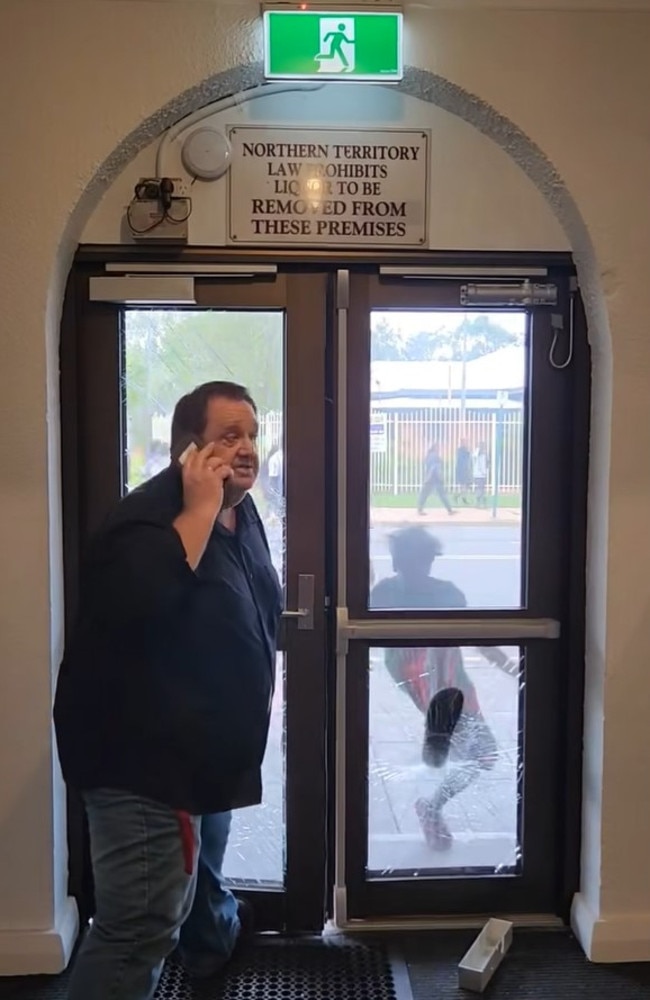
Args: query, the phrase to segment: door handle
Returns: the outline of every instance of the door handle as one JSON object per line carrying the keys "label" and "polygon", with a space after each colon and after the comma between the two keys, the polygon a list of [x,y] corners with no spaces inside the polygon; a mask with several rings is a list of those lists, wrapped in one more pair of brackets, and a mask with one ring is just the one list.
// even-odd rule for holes
{"label": "door handle", "polygon": [[306,575],[302,574],[298,576],[297,609],[287,609],[282,612],[282,620],[297,620],[298,624],[298,630],[314,630],[314,621],[315,579],[313,575]]}

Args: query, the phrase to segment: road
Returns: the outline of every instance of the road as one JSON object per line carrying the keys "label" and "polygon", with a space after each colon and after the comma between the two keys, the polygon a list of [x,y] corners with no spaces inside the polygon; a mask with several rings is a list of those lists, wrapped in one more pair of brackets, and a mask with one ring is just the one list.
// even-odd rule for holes
{"label": "road", "polygon": [[[434,564],[433,575],[452,581],[464,592],[469,608],[497,608],[504,609],[520,607],[521,581],[521,527],[517,524],[502,525],[480,524],[475,525],[455,524],[428,525],[429,532],[440,539],[444,553]],[[392,574],[392,569],[389,548],[389,534],[401,526],[395,524],[374,526],[370,532],[370,556],[376,581]],[[276,567],[281,566],[279,527],[271,525],[267,530]]]}
{"label": "road", "polygon": [[[431,526],[427,529],[441,541],[444,553],[434,564],[433,575],[450,580],[462,590],[470,608],[515,608],[520,606],[521,580],[521,528],[517,524],[505,526],[447,524]],[[388,536],[400,526],[381,525],[371,529],[370,550],[371,559],[377,581],[392,573]]]}

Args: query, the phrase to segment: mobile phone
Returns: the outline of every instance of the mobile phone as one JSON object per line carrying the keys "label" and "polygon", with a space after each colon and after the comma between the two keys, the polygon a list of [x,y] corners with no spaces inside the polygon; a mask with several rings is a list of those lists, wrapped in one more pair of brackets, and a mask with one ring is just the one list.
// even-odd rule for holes
{"label": "mobile phone", "polygon": [[[204,447],[204,443],[197,438],[193,437],[188,437],[180,441],[172,453],[172,460],[176,462],[182,467],[191,453]],[[232,485],[227,478],[224,482],[224,507],[229,507],[233,501],[234,498]]]}
{"label": "mobile phone", "polygon": [[198,438],[188,437],[181,440],[172,452],[172,461],[177,463],[181,466],[184,465],[189,455],[194,451],[200,449],[202,445]]}

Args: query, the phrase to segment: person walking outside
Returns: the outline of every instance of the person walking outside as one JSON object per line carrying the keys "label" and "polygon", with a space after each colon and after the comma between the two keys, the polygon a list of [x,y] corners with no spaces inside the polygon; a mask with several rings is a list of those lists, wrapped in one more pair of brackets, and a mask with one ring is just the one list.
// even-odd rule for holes
{"label": "person walking outside", "polygon": [[430,445],[425,456],[423,481],[418,500],[418,514],[425,515],[425,506],[432,493],[436,493],[442,504],[450,515],[455,513],[450,503],[444,486],[443,475],[443,463],[438,446],[435,442]]}

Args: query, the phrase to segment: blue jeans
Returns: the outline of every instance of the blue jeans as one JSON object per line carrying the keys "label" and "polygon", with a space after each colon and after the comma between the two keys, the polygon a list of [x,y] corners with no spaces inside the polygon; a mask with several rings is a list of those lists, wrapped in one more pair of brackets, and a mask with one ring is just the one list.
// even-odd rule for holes
{"label": "blue jeans", "polygon": [[200,820],[201,844],[198,860],[195,897],[188,917],[182,925],[178,950],[179,957],[189,972],[198,976],[210,975],[225,965],[232,955],[240,930],[237,901],[231,892],[225,887],[222,872],[224,858],[231,826],[231,812],[204,815]]}
{"label": "blue jeans", "polygon": [[91,854],[95,885],[96,915],[73,966],[67,1000],[152,1000],[166,960],[181,940],[181,954],[203,974],[216,970],[229,959],[240,931],[235,898],[223,885],[221,871],[231,820],[229,812],[202,817],[181,815],[162,804],[118,790],[102,789],[87,793],[84,798],[89,823]]}

